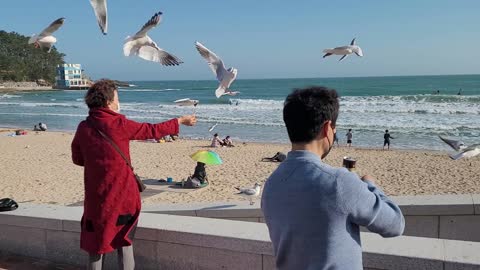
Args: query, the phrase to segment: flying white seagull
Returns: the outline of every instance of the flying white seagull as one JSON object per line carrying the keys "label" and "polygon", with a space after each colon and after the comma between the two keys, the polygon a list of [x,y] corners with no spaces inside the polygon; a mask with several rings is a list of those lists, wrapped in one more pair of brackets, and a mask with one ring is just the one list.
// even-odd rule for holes
{"label": "flying white seagull", "polygon": [[216,123],[210,127],[208,131],[210,132],[213,131],[218,124],[219,123]]}
{"label": "flying white seagull", "polygon": [[90,2],[94,10],[94,12],[96,16],[99,27],[103,34],[106,35],[107,33],[108,24],[107,19],[107,0],[90,0]]}
{"label": "flying white seagull", "polygon": [[34,44],[36,48],[48,48],[48,52],[50,52],[52,47],[57,41],[57,40],[52,34],[56,31],[63,25],[65,18],[59,18],[53,22],[45,29],[38,35],[34,35],[29,39],[28,44]]}
{"label": "flying white seagull", "polygon": [[345,58],[350,54],[354,53],[358,56],[362,57],[363,56],[363,52],[361,48],[355,44],[355,38],[351,41],[350,45],[333,48],[334,49],[331,48],[323,50],[324,53],[327,53],[322,57],[324,58],[331,55],[343,55],[340,59],[339,61],[341,61]]}
{"label": "flying white seagull", "polygon": [[250,205],[252,205],[254,204],[253,200],[254,198],[259,196],[260,194],[261,189],[261,185],[257,183],[256,182],[253,188],[241,188],[237,187],[235,188],[240,191],[236,194],[239,195],[243,197],[248,199],[250,201]]}
{"label": "flying white seagull", "polygon": [[471,158],[476,156],[480,154],[480,144],[475,144],[477,145],[473,145],[464,149],[459,153],[455,155],[450,155],[450,158],[454,159],[452,160],[457,160],[463,158]]}
{"label": "flying white seagull", "polygon": [[161,19],[162,12],[158,12],[144,25],[140,31],[136,33],[133,37],[128,36],[125,43],[123,48],[125,56],[136,55],[144,59],[149,61],[158,62],[166,66],[174,66],[183,63],[180,59],[158,47],[156,43],[147,35],[147,32],[156,26],[160,23]]}
{"label": "flying white seagull", "polygon": [[189,98],[186,98],[182,99],[176,100],[173,102],[180,106],[197,106],[199,104],[199,100],[193,100]]}
{"label": "flying white seagull", "polygon": [[463,142],[459,141],[445,139],[439,136],[442,140],[450,146],[457,151],[461,151],[458,153],[450,156],[451,159],[456,160],[463,158],[469,158],[474,157],[480,154],[480,144],[470,145],[472,146],[467,147]]}
{"label": "flying white seagull", "polygon": [[224,95],[235,96],[237,96],[235,95],[242,93],[239,91],[226,91],[223,95],[222,93],[222,97]]}
{"label": "flying white seagull", "polygon": [[440,139],[447,144],[456,151],[459,151],[464,149],[467,148],[467,147],[464,142],[460,141],[452,140],[444,138],[440,136],[439,137]]}
{"label": "flying white seagull", "polygon": [[214,53],[204,46],[204,45],[197,41],[195,44],[196,48],[202,57],[205,58],[211,69],[216,76],[217,80],[221,83],[218,87],[215,92],[216,97],[219,98],[224,95],[235,95],[240,92],[235,91],[231,91],[229,88],[236,78],[237,74],[237,69],[232,67],[227,70],[224,65],[223,61]]}

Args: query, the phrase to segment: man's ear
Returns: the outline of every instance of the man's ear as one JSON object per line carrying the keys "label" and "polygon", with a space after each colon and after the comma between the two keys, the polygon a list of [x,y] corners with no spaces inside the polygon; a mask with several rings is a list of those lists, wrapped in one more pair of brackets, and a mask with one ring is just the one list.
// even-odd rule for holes
{"label": "man's ear", "polygon": [[322,135],[325,137],[329,136],[328,135],[328,131],[331,124],[331,122],[332,121],[328,120],[326,121],[325,121],[322,127]]}

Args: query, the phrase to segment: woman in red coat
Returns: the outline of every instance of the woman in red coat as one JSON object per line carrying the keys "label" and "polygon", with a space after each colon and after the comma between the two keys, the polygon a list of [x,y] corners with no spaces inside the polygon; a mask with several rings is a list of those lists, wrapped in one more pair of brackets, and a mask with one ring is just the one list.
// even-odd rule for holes
{"label": "woman in red coat", "polygon": [[134,269],[132,241],[134,229],[137,223],[141,208],[141,202],[139,190],[132,170],[118,152],[98,131],[99,130],[112,140],[124,154],[130,160],[129,147],[130,140],[159,139],[167,135],[178,134],[180,124],[191,126],[197,122],[195,116],[185,116],[158,124],[140,123],[128,119],[123,115],[118,113],[120,109],[117,88],[112,80],[102,80],[91,86],[85,97],[85,101],[90,110],[87,119],[79,124],[72,145],[72,155],[73,163],[84,167],[84,184],[85,188],[84,211],[81,223],[81,236],[80,247],[90,254],[88,269],[101,269],[103,262],[103,254],[118,250],[119,269]]}

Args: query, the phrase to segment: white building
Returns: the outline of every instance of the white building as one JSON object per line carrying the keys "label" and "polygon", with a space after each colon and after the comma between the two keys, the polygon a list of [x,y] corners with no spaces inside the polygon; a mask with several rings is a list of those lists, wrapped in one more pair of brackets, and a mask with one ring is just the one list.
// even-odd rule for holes
{"label": "white building", "polygon": [[63,89],[88,89],[89,85],[89,80],[85,78],[82,72],[81,64],[63,64],[57,66],[56,87]]}

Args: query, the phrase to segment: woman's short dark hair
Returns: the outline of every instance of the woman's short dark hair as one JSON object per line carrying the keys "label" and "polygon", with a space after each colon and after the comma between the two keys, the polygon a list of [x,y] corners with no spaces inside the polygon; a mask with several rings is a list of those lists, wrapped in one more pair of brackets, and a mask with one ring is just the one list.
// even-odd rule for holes
{"label": "woman's short dark hair", "polygon": [[331,121],[333,126],[335,126],[339,111],[339,102],[336,90],[318,86],[314,86],[302,89],[296,89],[289,95],[287,97],[284,104],[283,117],[291,143],[308,143],[315,139],[326,121]]}
{"label": "woman's short dark hair", "polygon": [[89,109],[96,108],[104,108],[108,107],[108,103],[114,100],[115,91],[117,91],[117,87],[113,81],[107,79],[103,79],[98,81],[91,86],[87,92],[85,96],[85,102]]}
{"label": "woman's short dark hair", "polygon": [[218,137],[218,133],[216,133],[215,132],[214,137]]}

